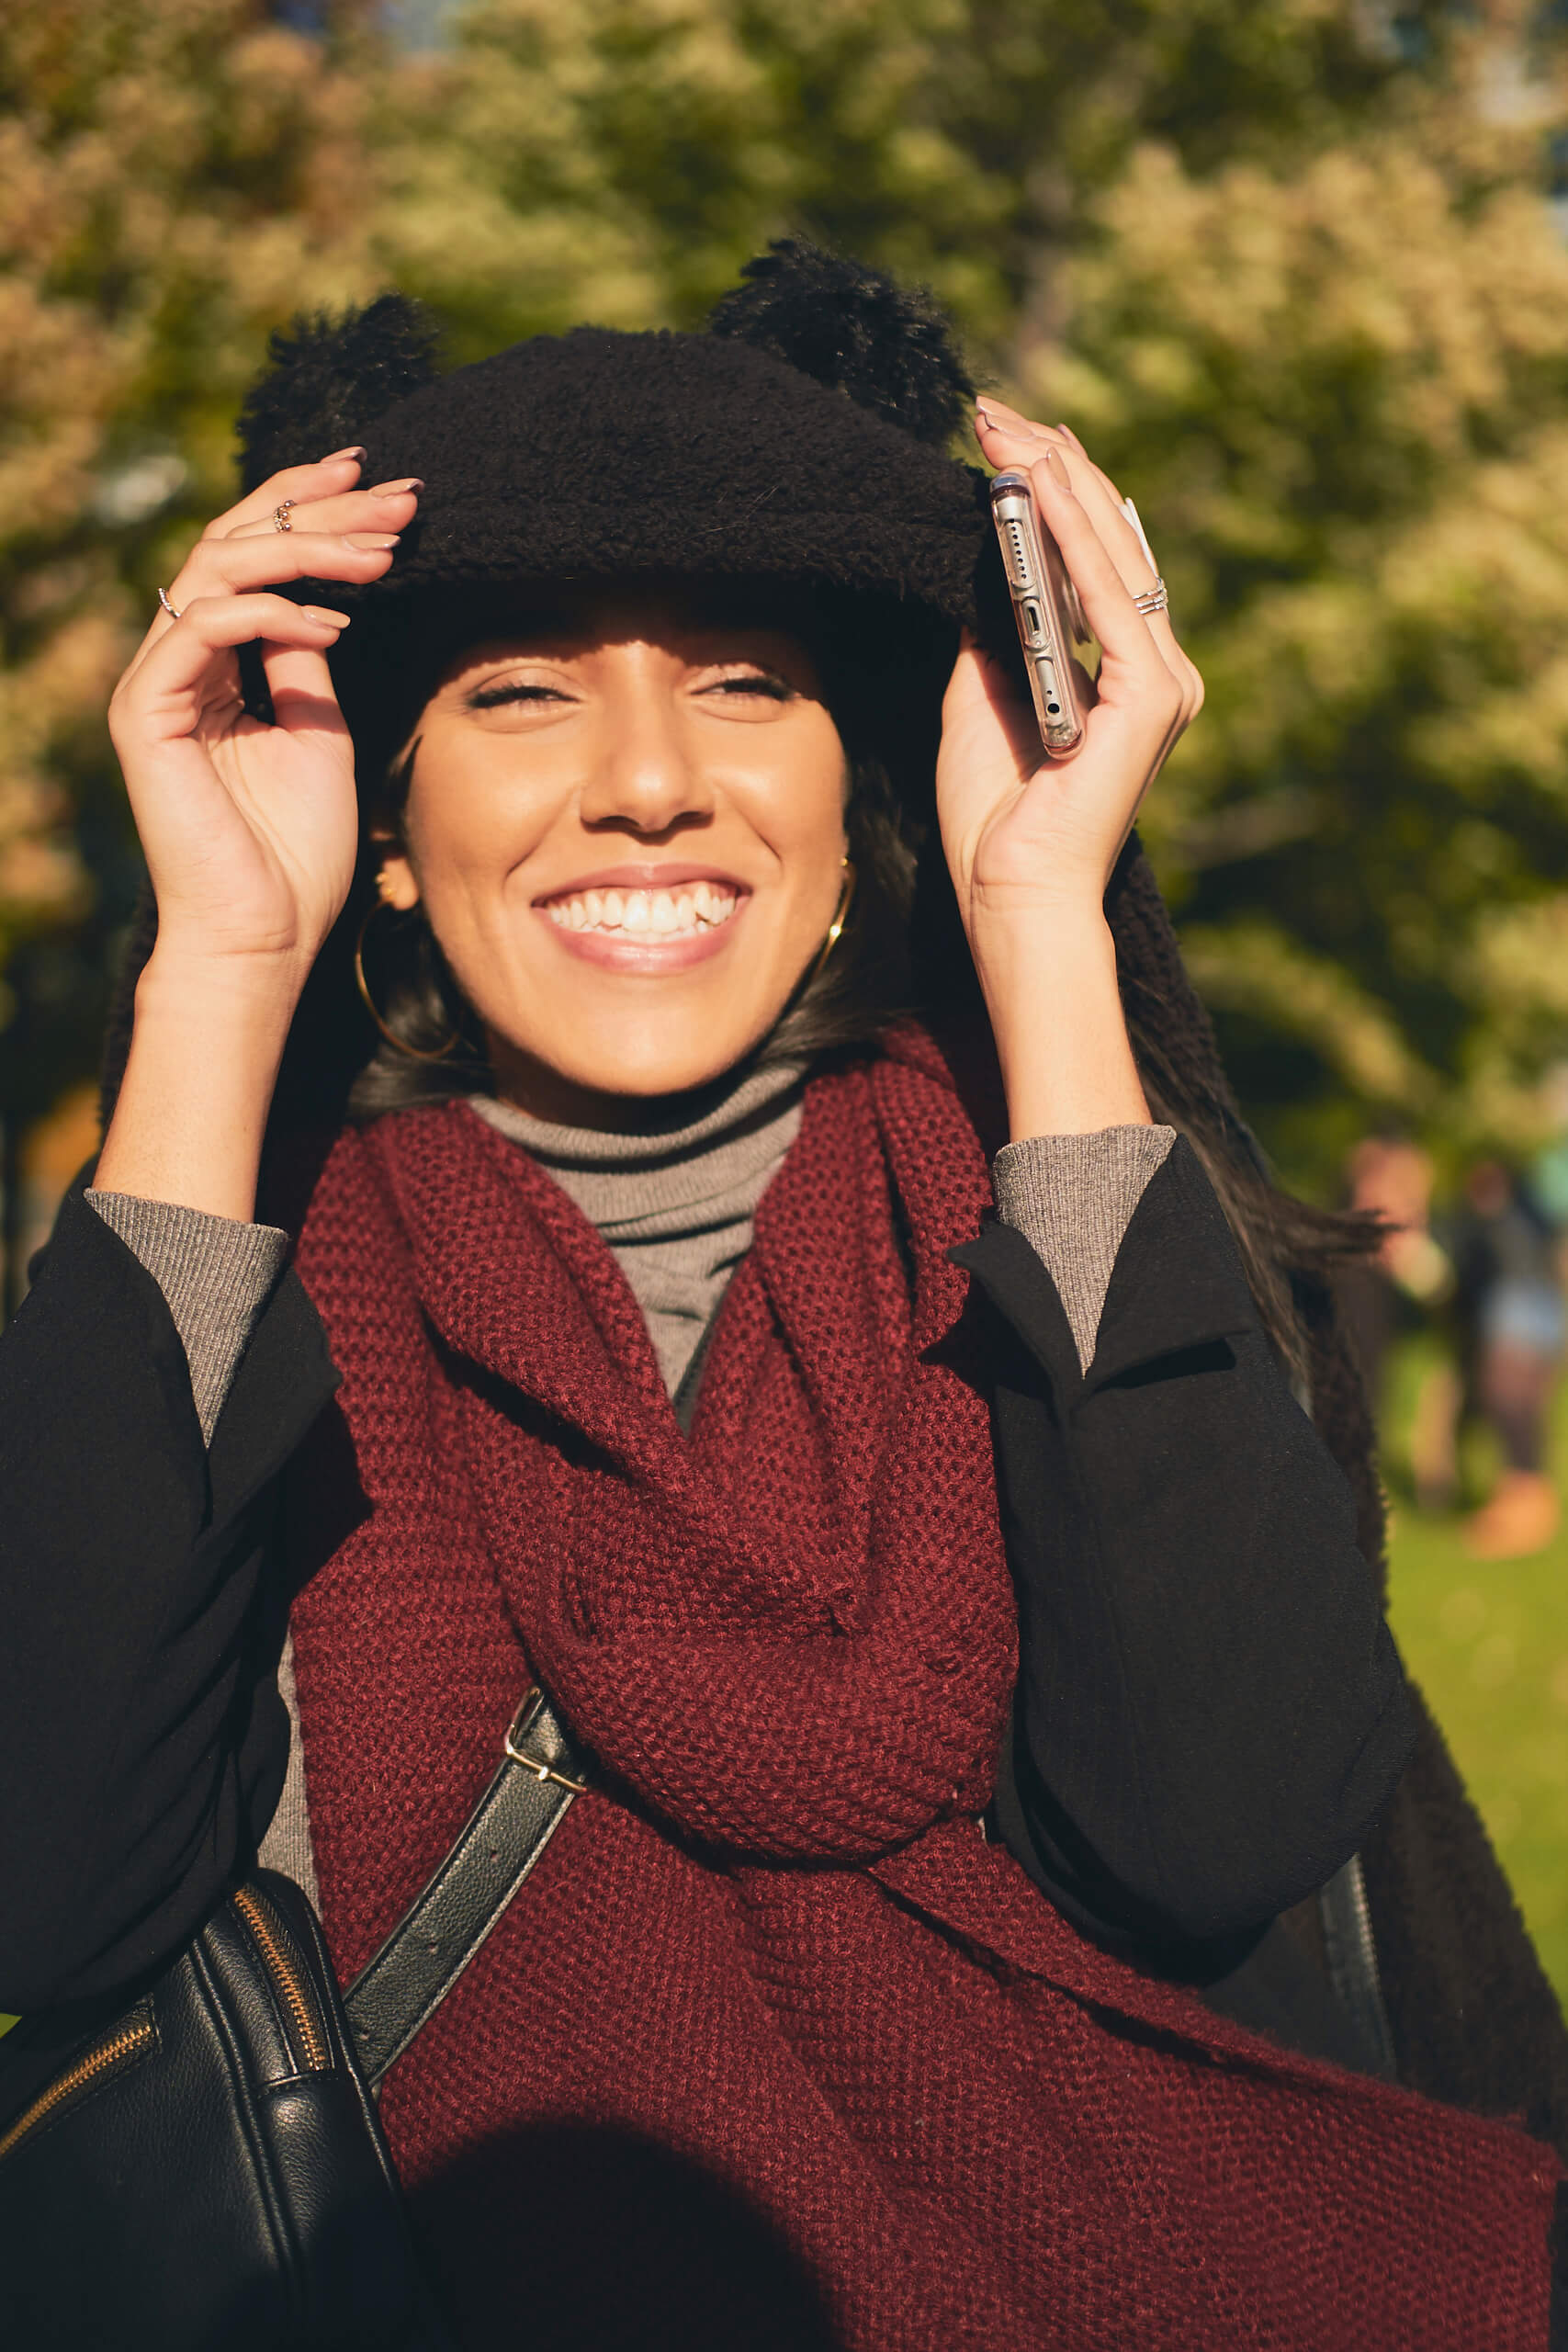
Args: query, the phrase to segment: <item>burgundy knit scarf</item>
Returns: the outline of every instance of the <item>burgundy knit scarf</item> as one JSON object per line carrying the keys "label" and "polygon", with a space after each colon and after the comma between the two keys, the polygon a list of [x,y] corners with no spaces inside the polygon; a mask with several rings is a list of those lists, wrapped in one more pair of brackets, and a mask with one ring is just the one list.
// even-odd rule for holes
{"label": "burgundy knit scarf", "polygon": [[408,1113],[340,1139],[315,1193],[299,1256],[344,1379],[292,1494],[298,1556],[320,1564],[293,1613],[310,1811],[326,1923],[340,1968],[352,1973],[395,1921],[489,1778],[517,1696],[536,1670],[596,1760],[596,1775],[503,1922],[389,2081],[382,2112],[465,2343],[521,2332],[541,2347],[823,2352],[1126,2352],[1126,2346],[1545,2346],[1553,2155],[1520,2133],[1277,2051],[1080,1938],[978,1828],[1016,1658],[983,1387],[984,1325],[945,1250],[974,1233],[990,1199],[985,1159],[935,1048],[911,1030],[873,1065],[820,1078],[724,1306],[690,1440],[678,1430],[637,1304],[600,1237],[546,1175],[460,1104]]}

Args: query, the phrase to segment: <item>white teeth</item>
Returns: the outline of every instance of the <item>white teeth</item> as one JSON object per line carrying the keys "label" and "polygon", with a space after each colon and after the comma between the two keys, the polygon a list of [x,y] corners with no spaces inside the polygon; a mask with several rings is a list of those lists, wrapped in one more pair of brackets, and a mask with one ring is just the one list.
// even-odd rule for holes
{"label": "white teeth", "polygon": [[629,935],[687,936],[731,921],[739,900],[736,892],[703,880],[674,890],[621,890],[594,888],[547,902],[543,910],[558,927],[578,931],[619,932]]}

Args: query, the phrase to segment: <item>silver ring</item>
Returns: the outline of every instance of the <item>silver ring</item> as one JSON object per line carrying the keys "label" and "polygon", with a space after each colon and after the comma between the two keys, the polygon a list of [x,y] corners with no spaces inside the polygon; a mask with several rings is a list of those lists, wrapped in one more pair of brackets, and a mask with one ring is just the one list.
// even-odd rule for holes
{"label": "silver ring", "polygon": [[1166,585],[1162,578],[1156,578],[1154,587],[1149,591],[1135,596],[1134,600],[1136,609],[1145,617],[1168,609],[1168,596]]}
{"label": "silver ring", "polygon": [[283,501],[274,511],[273,518],[276,528],[280,532],[286,533],[291,531],[290,511],[295,505],[297,502],[290,498]]}
{"label": "silver ring", "polygon": [[161,585],[157,593],[160,605],[165,613],[172,620],[178,621],[182,616],[181,611],[174,606],[165,590]]}

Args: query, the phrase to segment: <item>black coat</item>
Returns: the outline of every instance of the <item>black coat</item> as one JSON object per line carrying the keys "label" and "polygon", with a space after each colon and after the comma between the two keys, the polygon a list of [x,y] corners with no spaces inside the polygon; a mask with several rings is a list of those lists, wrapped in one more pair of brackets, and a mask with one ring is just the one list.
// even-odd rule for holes
{"label": "black coat", "polygon": [[[1358,2044],[1304,1951],[1275,1921],[1376,1835],[1412,1749],[1414,1711],[1355,1532],[1351,1494],[1292,1394],[1259,1329],[1228,1230],[1192,1155],[1180,1143],[1150,1184],[1122,1247],[1087,1378],[1050,1276],[1022,1236],[996,1224],[955,1255],[974,1272],[991,1338],[996,1442],[1004,1527],[1020,1601],[1021,1674],[993,1822],[1048,1894],[1090,1932],[1213,1990],[1218,2004],[1320,2053],[1358,2063]],[[54,2043],[167,1960],[254,1856],[281,1790],[289,1732],[275,1679],[290,1592],[275,1535],[288,1463],[337,1384],[320,1323],[292,1272],[280,1282],[242,1361],[209,1450],[201,1442],[182,1347],[157,1283],[76,1194],[68,1199],[22,1310],[0,1340],[0,2007],[50,2014],[51,2024],[0,2041],[0,2109],[20,2099]]]}

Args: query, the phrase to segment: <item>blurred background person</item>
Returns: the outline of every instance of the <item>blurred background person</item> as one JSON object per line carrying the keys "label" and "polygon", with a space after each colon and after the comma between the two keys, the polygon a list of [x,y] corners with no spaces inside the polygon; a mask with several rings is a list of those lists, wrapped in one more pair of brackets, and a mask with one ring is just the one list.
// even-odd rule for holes
{"label": "blurred background person", "polygon": [[1431,1155],[1419,1144],[1399,1136],[1371,1135],[1354,1147],[1348,1164],[1347,1204],[1355,1212],[1377,1217],[1385,1229],[1377,1255],[1349,1266],[1337,1283],[1337,1293],[1373,1416],[1382,1419],[1389,1351],[1397,1338],[1413,1329],[1452,1289],[1451,1261],[1429,1229],[1435,1171]]}
{"label": "blurred background person", "polygon": [[1549,1416],[1563,1351],[1566,1319],[1554,1230],[1522,1180],[1495,1159],[1478,1161],[1465,1176],[1461,1206],[1453,1221],[1453,1317],[1461,1394],[1461,1421],[1478,1419],[1495,1435],[1503,1465],[1489,1498],[1465,1524],[1466,1547],[1478,1558],[1505,1559],[1529,1555],[1548,1544],[1560,1525],[1560,1498],[1548,1469]]}

